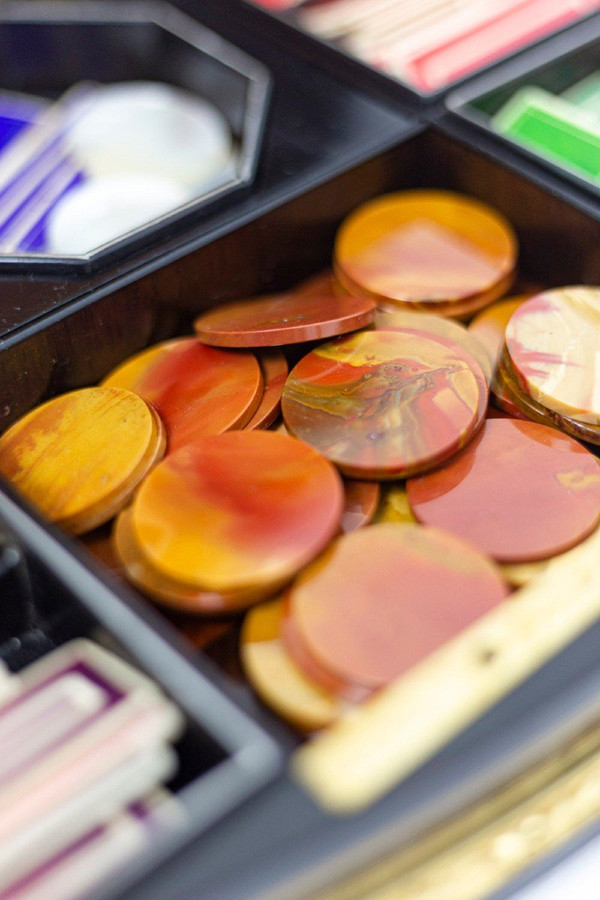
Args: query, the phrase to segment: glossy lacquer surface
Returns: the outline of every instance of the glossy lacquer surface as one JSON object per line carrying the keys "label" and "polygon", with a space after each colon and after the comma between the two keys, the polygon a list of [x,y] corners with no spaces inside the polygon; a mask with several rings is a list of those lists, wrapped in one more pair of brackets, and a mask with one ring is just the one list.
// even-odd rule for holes
{"label": "glossy lacquer surface", "polygon": [[512,315],[506,330],[506,345],[513,365],[525,390],[537,401],[559,413],[596,425],[600,423],[600,289],[595,287],[573,286],[544,292],[531,298]]}
{"label": "glossy lacquer surface", "polygon": [[600,518],[600,467],[596,458],[580,444],[570,437],[544,425],[512,419],[489,419],[476,439],[455,459],[441,470],[407,481],[407,490],[412,509],[419,521],[442,528],[461,536],[501,562],[527,562],[555,555],[580,541],[595,528]]}
{"label": "glossy lacquer surface", "polygon": [[378,332],[366,331],[321,346],[305,356],[291,372],[282,396],[282,410],[286,426],[291,433],[314,446],[348,475],[359,478],[390,478],[425,469],[447,458],[470,438],[483,416],[487,400],[487,388],[483,374],[471,356],[456,346],[448,346],[431,337],[409,332]]}
{"label": "glossy lacquer surface", "polygon": [[167,428],[169,453],[205,435],[218,434],[229,429],[242,426],[254,415],[263,395],[263,378],[259,364],[253,354],[222,350],[205,346],[193,337],[178,339],[154,346],[128,360],[104,378],[103,385],[125,388],[138,394],[156,407]]}
{"label": "glossy lacquer surface", "polygon": [[297,629],[297,635],[316,662],[349,686],[356,685],[374,689],[389,683],[505,598],[508,589],[494,564],[463,541],[437,530],[408,524],[378,524],[340,538],[298,578],[290,592],[290,617]]}
{"label": "glossy lacquer surface", "polygon": [[258,430],[232,432],[205,439],[171,454],[151,474],[140,489],[133,507],[133,525],[136,541],[154,567],[167,576],[203,590],[224,593],[253,587],[268,588],[290,578],[322,549],[338,530],[343,506],[343,490],[341,480],[333,467],[309,446],[280,434]]}

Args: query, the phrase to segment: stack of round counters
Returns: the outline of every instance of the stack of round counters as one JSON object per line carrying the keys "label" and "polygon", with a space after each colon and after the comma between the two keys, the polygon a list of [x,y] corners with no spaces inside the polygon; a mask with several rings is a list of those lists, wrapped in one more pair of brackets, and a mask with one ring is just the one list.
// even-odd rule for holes
{"label": "stack of round counters", "polygon": [[164,428],[158,416],[143,400],[131,392],[117,388],[97,387],[72,392],[55,398],[30,412],[5,432],[0,439],[0,473],[14,484],[49,519],[71,533],[79,534],[92,529],[109,520],[126,504],[142,480],[164,454],[166,444]]}
{"label": "stack of round counters", "polygon": [[286,427],[292,434],[315,447],[349,476],[364,479],[386,479],[404,477],[440,464],[468,442],[482,423],[487,405],[487,385],[480,367],[470,354],[457,345],[424,333],[397,331],[366,331],[322,345],[304,357],[290,373],[282,397],[282,411]]}
{"label": "stack of round counters", "polygon": [[335,274],[344,288],[357,295],[374,298],[378,304],[392,304],[405,309],[419,309],[447,317],[468,317],[505,293],[513,281],[517,255],[517,241],[511,226],[499,213],[477,200],[450,192],[417,190],[382,196],[363,205],[345,220],[337,233],[334,252]]}
{"label": "stack of round counters", "polygon": [[543,292],[529,299],[513,313],[506,328],[506,345],[501,361],[501,370],[513,400],[528,416],[531,411],[566,430],[594,443],[600,443],[600,376],[597,369],[598,364],[600,311],[600,289],[595,287],[575,286]]}
{"label": "stack of round counters", "polygon": [[156,408],[166,426],[170,452],[207,435],[221,433],[229,429],[243,427],[256,413],[264,395],[261,367],[256,357],[250,353],[238,353],[205,346],[193,338],[181,338],[154,346],[129,359],[106,377],[102,383],[106,386],[124,388],[136,393]]}
{"label": "stack of round counters", "polygon": [[502,393],[501,399],[503,408],[507,412],[511,405],[515,408],[517,417],[547,425],[551,425],[571,436],[593,445],[600,445],[600,430],[597,426],[578,421],[548,408],[537,402],[524,390],[515,373],[505,347],[501,357],[496,380]]}
{"label": "stack of round counters", "polygon": [[281,630],[285,615],[285,599],[278,598],[254,607],[246,616],[241,634],[240,655],[243,668],[252,686],[264,702],[279,715],[302,732],[309,732],[324,728],[331,724],[343,714],[347,707],[343,699],[330,692],[308,676],[295,662],[285,647],[281,634]]}
{"label": "stack of round counters", "polygon": [[186,613],[199,613],[211,615],[220,615],[245,609],[250,603],[257,599],[256,592],[249,589],[232,592],[213,591],[200,588],[184,580],[170,577],[152,565],[137,541],[132,519],[132,511],[128,508],[121,513],[116,522],[113,531],[113,542],[115,554],[127,578],[145,594],[167,607]]}
{"label": "stack of round counters", "polygon": [[581,541],[596,528],[600,520],[600,464],[592,454],[572,438],[544,425],[512,419],[489,419],[480,433],[462,453],[441,470],[407,480],[407,492],[412,511],[421,523],[442,528],[468,540],[498,561],[506,563],[527,563],[555,556]]}
{"label": "stack of round counters", "polygon": [[[354,703],[390,683],[504,600],[509,591],[496,565],[467,544],[444,532],[415,525],[379,524],[341,537],[295,580],[284,603],[280,601],[266,614],[258,610],[251,612],[242,635],[242,660],[249,678],[265,701],[293,723],[317,728],[343,712],[343,702]],[[268,647],[259,645],[268,639]]]}
{"label": "stack of round counters", "polygon": [[277,433],[256,430],[231,432],[202,439],[169,455],[150,475],[139,490],[130,509],[118,520],[116,548],[131,579],[159,601],[200,612],[228,612],[275,593],[326,546],[339,529],[343,506],[343,488],[336,470],[309,446]]}
{"label": "stack of round counters", "polygon": [[203,343],[219,347],[269,347],[301,343],[348,333],[371,324],[374,318],[375,306],[371,299],[336,294],[326,283],[321,289],[308,289],[254,298],[248,300],[225,304],[198,317],[194,324],[197,336]]}
{"label": "stack of round counters", "polygon": [[[483,422],[505,325],[497,327],[490,355],[478,340],[483,323],[506,321],[506,302],[478,316],[469,331],[448,316],[464,314],[500,289],[471,281],[470,294],[408,302],[368,295],[352,297],[326,272],[282,295],[245,301],[197,318],[198,338],[181,338],[144,351],[115,370],[98,390],[135,391],[134,401],[167,428],[170,453],[137,488],[132,502],[118,517],[112,536],[118,567],[149,596],[180,613],[208,616],[237,613],[291,585],[287,594],[250,611],[243,630],[241,652],[248,677],[266,703],[304,731],[325,726],[352,704],[396,678],[501,600],[508,590],[490,556],[495,556],[509,584],[523,584],[553,557],[586,537],[600,520],[599,471],[595,458],[573,440],[541,425],[502,419]],[[308,352],[287,378],[287,361],[279,346],[340,335]],[[412,253],[414,237],[424,234],[423,259],[441,235],[425,219],[411,220],[406,246]],[[281,391],[285,433],[265,432],[278,413]],[[462,287],[478,270],[467,252]],[[480,236],[488,245],[498,221],[485,228],[479,219]],[[133,483],[123,475],[130,500]],[[458,594],[468,599],[459,609]]]}

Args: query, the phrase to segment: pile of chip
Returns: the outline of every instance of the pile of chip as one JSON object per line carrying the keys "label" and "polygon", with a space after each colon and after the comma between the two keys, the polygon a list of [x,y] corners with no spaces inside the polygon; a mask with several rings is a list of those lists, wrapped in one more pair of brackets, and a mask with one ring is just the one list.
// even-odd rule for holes
{"label": "pile of chip", "polygon": [[[305,732],[323,727],[409,670],[491,610],[553,558],[590,536],[600,522],[600,469],[595,455],[572,435],[591,442],[600,429],[595,386],[596,332],[591,325],[600,315],[600,289],[567,288],[495,301],[510,288],[516,272],[516,238],[504,218],[478,201],[445,192],[411,191],[374,200],[342,223],[335,246],[334,269],[283,293],[224,304],[197,317],[195,334],[148,348],[107,375],[102,385],[57,397],[27,415],[0,438],[0,469],[45,515],[72,533],[81,534],[113,518],[110,554],[125,577],[155,601],[185,616],[232,617],[249,608],[241,633],[241,659],[248,678],[265,703]],[[188,618],[187,631],[200,646],[206,643]],[[468,329],[458,321],[477,314]],[[224,633],[210,621],[211,635]]]}

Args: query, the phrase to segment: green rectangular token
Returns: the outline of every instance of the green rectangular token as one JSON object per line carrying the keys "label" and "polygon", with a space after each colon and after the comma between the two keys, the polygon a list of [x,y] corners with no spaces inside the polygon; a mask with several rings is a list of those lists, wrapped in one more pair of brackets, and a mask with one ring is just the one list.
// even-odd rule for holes
{"label": "green rectangular token", "polygon": [[562,99],[600,118],[600,71],[596,71],[574,84],[566,90],[560,95]]}
{"label": "green rectangular token", "polygon": [[516,92],[491,120],[492,126],[499,132],[543,156],[589,178],[600,177],[600,122],[590,113],[538,87],[528,86]]}

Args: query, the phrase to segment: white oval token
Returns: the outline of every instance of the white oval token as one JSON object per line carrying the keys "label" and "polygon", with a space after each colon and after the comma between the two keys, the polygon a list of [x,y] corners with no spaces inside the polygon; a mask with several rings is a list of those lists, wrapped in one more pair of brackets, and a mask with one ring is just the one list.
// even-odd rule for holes
{"label": "white oval token", "polygon": [[226,119],[215,105],[184,90],[160,83],[139,81],[118,83],[99,87],[82,105],[77,104],[72,109],[66,141],[77,162],[93,177],[127,172],[165,177],[179,182],[195,196],[207,191],[231,174],[232,152],[232,134]]}
{"label": "white oval token", "polygon": [[49,215],[47,227],[47,245],[49,253],[70,255],[85,254],[142,226],[179,207],[189,199],[181,185],[168,179],[141,175],[128,174],[93,178],[69,191]]}

